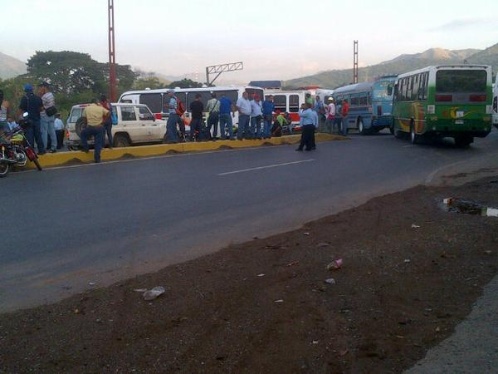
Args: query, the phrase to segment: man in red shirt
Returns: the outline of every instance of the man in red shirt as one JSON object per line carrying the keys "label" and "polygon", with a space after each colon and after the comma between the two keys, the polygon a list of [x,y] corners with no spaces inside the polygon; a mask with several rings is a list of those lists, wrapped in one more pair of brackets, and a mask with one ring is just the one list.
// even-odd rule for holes
{"label": "man in red shirt", "polygon": [[344,99],[342,103],[341,113],[342,119],[342,133],[345,137],[347,135],[348,129],[348,124],[349,104],[347,100],[347,99]]}

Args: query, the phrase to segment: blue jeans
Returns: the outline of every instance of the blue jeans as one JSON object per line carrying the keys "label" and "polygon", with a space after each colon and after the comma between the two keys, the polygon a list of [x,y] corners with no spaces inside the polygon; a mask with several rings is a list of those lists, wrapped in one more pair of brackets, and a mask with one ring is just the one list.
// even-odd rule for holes
{"label": "blue jeans", "polygon": [[[226,114],[220,114],[219,120],[220,124],[220,135],[222,138],[226,136],[230,139],[234,138],[233,137],[233,124],[232,117],[230,113]],[[228,133],[228,136],[225,134]]]}
{"label": "blue jeans", "polygon": [[178,141],[177,125],[180,120],[180,118],[177,114],[173,113],[170,113],[167,122],[167,128],[166,137],[168,142],[177,143]]}
{"label": "blue jeans", "polygon": [[35,146],[35,140],[38,152],[39,153],[45,153],[45,146],[42,139],[41,132],[40,119],[33,120],[35,119],[29,119],[30,124],[26,127],[25,131],[25,135],[30,145],[34,148]]}
{"label": "blue jeans", "polygon": [[273,115],[269,114],[271,115],[264,115],[263,118],[263,137],[266,138],[270,138],[271,136],[271,130],[273,123],[272,124],[273,116]]}
{"label": "blue jeans", "polygon": [[190,124],[190,140],[200,139],[201,137],[202,123],[202,118],[201,118],[192,119],[192,120]]}
{"label": "blue jeans", "polygon": [[212,138],[217,138],[218,134],[218,128],[219,116],[218,112],[213,112],[208,116],[207,123],[208,130],[211,134],[211,126],[213,129],[212,134]]}
{"label": "blue jeans", "polygon": [[250,115],[244,114],[239,113],[239,120],[237,134],[237,139],[242,140],[244,137],[247,138],[249,137],[249,127]]}
{"label": "blue jeans", "polygon": [[251,137],[256,138],[260,138],[262,137],[261,128],[261,120],[262,116],[254,116],[256,117],[251,117]]}
{"label": "blue jeans", "polygon": [[40,120],[41,134],[42,140],[45,147],[47,147],[48,143],[48,137],[50,137],[51,147],[52,150],[55,150],[57,145],[57,139],[55,131],[54,122],[55,119],[53,115],[49,117],[45,115],[42,115]]}
{"label": "blue jeans", "polygon": [[85,151],[88,151],[89,147],[88,146],[88,137],[93,136],[95,140],[94,147],[94,159],[97,163],[101,161],[101,157],[100,156],[103,145],[103,133],[104,129],[102,125],[92,126],[88,125],[86,128],[81,131],[81,138],[82,146]]}
{"label": "blue jeans", "polygon": [[346,136],[348,132],[348,116],[343,116],[342,119],[342,135]]}
{"label": "blue jeans", "polygon": [[108,139],[109,148],[112,148],[113,146],[112,126],[112,122],[110,120],[108,123],[104,124],[103,143],[105,146],[105,140],[106,134]]}

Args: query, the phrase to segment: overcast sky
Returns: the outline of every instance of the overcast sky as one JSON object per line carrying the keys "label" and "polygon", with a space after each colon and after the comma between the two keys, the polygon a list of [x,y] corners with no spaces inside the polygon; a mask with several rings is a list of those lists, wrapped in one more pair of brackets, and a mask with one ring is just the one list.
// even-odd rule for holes
{"label": "overcast sky", "polygon": [[[251,80],[284,80],[310,75],[327,70],[353,68],[353,41],[358,41],[360,67],[375,64],[392,59],[402,54],[418,53],[434,47],[454,50],[471,48],[484,49],[498,43],[498,0],[457,1],[453,0],[358,0],[352,1],[222,0],[114,0],[116,62],[146,71],[188,78],[204,82],[206,66],[243,61],[243,70],[222,74],[216,82],[235,81],[245,83]],[[99,62],[108,62],[108,0],[2,0],[2,14],[0,51],[25,62],[38,51],[61,51],[66,50],[86,53]]]}

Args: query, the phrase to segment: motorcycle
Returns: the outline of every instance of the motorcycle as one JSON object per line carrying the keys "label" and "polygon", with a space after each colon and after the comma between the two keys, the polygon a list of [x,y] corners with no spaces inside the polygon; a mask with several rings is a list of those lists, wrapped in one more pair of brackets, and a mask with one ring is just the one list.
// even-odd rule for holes
{"label": "motorcycle", "polygon": [[37,169],[41,171],[42,169],[35,151],[25,136],[22,127],[18,127],[0,137],[0,178],[7,176],[12,166],[13,167],[24,167],[28,160],[34,163]]}

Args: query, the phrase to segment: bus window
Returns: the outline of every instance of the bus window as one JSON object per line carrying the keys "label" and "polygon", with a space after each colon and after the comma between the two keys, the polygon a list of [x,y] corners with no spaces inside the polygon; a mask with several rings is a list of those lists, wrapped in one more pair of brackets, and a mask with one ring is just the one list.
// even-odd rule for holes
{"label": "bus window", "polygon": [[436,73],[436,92],[447,93],[453,93],[462,92],[466,93],[471,92],[485,92],[486,90],[487,78],[486,71],[482,70],[441,70]]}
{"label": "bus window", "polygon": [[299,95],[289,95],[289,112],[294,113],[300,112],[299,111],[300,107],[299,99]]}
{"label": "bus window", "polygon": [[152,112],[161,112],[162,110],[162,94],[160,93],[147,93],[145,94],[141,94],[140,97],[139,102],[146,105],[150,108]]}
{"label": "bus window", "polygon": [[279,110],[281,112],[285,112],[287,111],[286,100],[286,96],[284,95],[274,95],[273,94],[274,98],[275,111]]}

